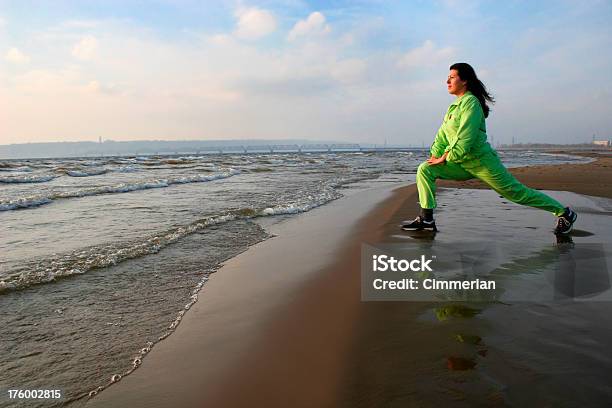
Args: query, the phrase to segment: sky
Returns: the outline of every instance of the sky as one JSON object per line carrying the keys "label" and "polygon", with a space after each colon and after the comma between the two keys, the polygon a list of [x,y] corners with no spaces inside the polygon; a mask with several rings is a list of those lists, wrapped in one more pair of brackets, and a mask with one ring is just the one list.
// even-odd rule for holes
{"label": "sky", "polygon": [[60,141],[134,140],[279,139],[296,138],[410,145],[430,144],[452,99],[444,84],[452,62],[469,62],[497,100],[487,121],[488,134],[497,143],[576,143],[612,137],[612,1],[563,1],[479,1],[475,0],[415,1],[317,1],[283,0],[276,1],[106,0],[0,1],[0,144]]}

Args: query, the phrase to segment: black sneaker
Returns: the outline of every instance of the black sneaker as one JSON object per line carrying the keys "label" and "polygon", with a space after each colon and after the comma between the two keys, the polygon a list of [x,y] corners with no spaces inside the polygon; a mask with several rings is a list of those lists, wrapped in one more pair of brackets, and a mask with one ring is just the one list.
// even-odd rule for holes
{"label": "black sneaker", "polygon": [[556,235],[557,234],[568,234],[572,229],[575,222],[577,218],[577,213],[567,206],[565,211],[562,215],[558,217],[557,223],[554,231]]}
{"label": "black sneaker", "polygon": [[437,231],[436,225],[434,220],[427,221],[421,216],[417,216],[414,220],[410,221],[404,221],[400,226],[402,230],[409,231],[417,231],[426,230]]}

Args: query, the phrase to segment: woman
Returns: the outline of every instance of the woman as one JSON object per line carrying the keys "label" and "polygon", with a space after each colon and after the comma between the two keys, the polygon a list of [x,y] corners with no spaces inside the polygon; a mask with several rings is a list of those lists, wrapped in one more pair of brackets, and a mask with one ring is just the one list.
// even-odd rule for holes
{"label": "woman", "polygon": [[456,63],[451,66],[447,82],[448,92],[456,97],[455,101],[450,105],[430,151],[431,157],[418,167],[417,184],[421,213],[416,219],[402,223],[401,228],[405,230],[437,230],[433,216],[433,210],[436,206],[435,191],[435,179],[464,180],[478,178],[505,198],[516,203],[546,210],[558,217],[555,234],[569,234],[578,215],[571,209],[562,205],[557,201],[543,193],[529,188],[522,184],[508,172],[501,162],[497,154],[487,141],[485,122],[490,110],[487,101],[494,103],[494,99],[487,91],[484,85],[477,77],[473,68],[468,63]]}

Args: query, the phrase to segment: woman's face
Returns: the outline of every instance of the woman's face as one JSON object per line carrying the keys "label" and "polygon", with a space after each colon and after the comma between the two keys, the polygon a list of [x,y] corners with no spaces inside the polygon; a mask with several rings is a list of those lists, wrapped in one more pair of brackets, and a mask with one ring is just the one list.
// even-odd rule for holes
{"label": "woman's face", "polygon": [[461,80],[459,76],[458,71],[453,69],[451,70],[447,79],[447,86],[449,94],[452,94],[458,96],[462,95],[466,92],[467,88],[467,81]]}

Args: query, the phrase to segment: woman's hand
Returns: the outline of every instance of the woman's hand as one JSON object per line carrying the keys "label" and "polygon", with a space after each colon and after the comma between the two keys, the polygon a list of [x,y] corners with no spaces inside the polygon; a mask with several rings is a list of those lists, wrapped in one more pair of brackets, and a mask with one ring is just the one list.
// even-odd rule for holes
{"label": "woman's hand", "polygon": [[448,154],[448,152],[445,152],[441,157],[437,158],[432,155],[427,161],[428,164],[432,165],[436,165],[444,163]]}

